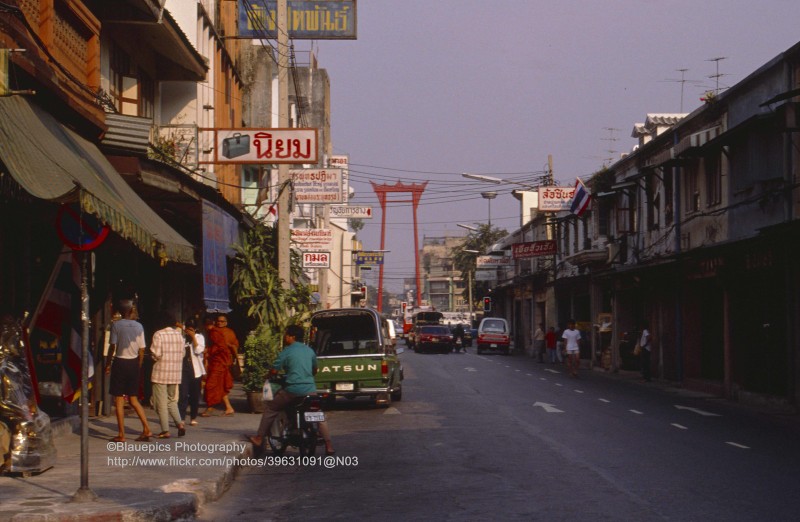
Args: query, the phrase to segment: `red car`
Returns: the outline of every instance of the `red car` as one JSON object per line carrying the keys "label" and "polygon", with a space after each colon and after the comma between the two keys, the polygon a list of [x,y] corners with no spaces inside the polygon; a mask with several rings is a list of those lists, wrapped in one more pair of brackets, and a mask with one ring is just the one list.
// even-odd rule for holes
{"label": "red car", "polygon": [[415,350],[418,354],[424,351],[436,351],[444,353],[448,353],[452,351],[454,342],[454,338],[448,327],[443,325],[427,325],[418,327],[415,343]]}
{"label": "red car", "polygon": [[477,353],[480,354],[486,350],[495,350],[503,352],[506,356],[510,354],[510,333],[508,324],[506,320],[502,318],[484,318],[479,325],[477,339]]}

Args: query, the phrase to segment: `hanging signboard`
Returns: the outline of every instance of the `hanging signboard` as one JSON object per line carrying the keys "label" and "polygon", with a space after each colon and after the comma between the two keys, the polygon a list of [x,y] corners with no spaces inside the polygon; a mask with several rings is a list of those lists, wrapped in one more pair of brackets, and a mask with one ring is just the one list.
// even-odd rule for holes
{"label": "hanging signboard", "polygon": [[199,163],[237,164],[314,164],[318,162],[318,130],[314,128],[266,128],[260,129],[243,128],[213,129],[215,135],[214,160]]}
{"label": "hanging signboard", "polygon": [[330,206],[330,214],[331,218],[347,218],[370,219],[372,218],[372,208],[368,206],[357,206],[335,205]]}
{"label": "hanging signboard", "polygon": [[384,252],[363,251],[359,252],[354,252],[354,258],[356,266],[378,266],[383,265],[384,259]]}
{"label": "hanging signboard", "polygon": [[475,270],[475,281],[497,281],[497,270]]}
{"label": "hanging signboard", "polygon": [[341,169],[298,169],[289,171],[294,188],[295,199],[299,203],[338,203],[342,201],[342,174]]}
{"label": "hanging signboard", "polygon": [[[348,39],[355,40],[357,35],[356,29],[356,0],[287,0],[287,26],[289,38],[297,40]],[[277,0],[239,0],[238,37],[252,39],[277,39]]]}
{"label": "hanging signboard", "polygon": [[478,256],[476,259],[476,265],[478,268],[483,267],[490,267],[509,266],[513,265],[513,258],[508,256],[502,256],[487,255],[483,256]]}
{"label": "hanging signboard", "polygon": [[539,187],[538,194],[539,211],[550,212],[569,211],[572,200],[574,196],[575,187]]}
{"label": "hanging signboard", "polygon": [[512,259],[525,259],[543,256],[556,255],[556,241],[552,240],[546,240],[544,241],[540,241],[517,243],[512,244]]}
{"label": "hanging signboard", "polygon": [[290,230],[291,234],[291,242],[293,246],[303,251],[331,251],[333,243],[333,231],[329,229],[296,229],[294,228]]}
{"label": "hanging signboard", "polygon": [[350,197],[349,174],[349,155],[332,155],[328,157],[328,166],[332,168],[339,168],[342,172],[342,203],[348,203]]}
{"label": "hanging signboard", "polygon": [[305,268],[330,268],[330,252],[303,252],[302,267]]}

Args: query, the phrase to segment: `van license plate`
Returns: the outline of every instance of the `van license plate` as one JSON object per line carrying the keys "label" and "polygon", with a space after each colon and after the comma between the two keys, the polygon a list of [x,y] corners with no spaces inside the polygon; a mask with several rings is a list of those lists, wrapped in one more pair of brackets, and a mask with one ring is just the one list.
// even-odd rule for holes
{"label": "van license plate", "polygon": [[354,389],[354,384],[352,383],[336,383],[335,389],[338,391],[353,391]]}
{"label": "van license plate", "polygon": [[320,411],[310,412],[306,411],[304,414],[305,421],[310,422],[324,422],[325,418],[324,412]]}

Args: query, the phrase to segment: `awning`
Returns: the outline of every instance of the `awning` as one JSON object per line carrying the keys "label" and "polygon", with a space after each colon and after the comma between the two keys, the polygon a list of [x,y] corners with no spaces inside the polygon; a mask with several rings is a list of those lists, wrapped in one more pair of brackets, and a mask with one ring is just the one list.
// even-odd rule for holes
{"label": "awning", "polygon": [[173,229],[140,198],[106,159],[96,146],[62,125],[49,113],[20,96],[0,97],[0,158],[16,181],[31,195],[46,200],[65,201],[78,199],[84,211],[94,215],[110,226],[112,230],[149,255],[163,262],[170,261],[194,264],[194,247]]}

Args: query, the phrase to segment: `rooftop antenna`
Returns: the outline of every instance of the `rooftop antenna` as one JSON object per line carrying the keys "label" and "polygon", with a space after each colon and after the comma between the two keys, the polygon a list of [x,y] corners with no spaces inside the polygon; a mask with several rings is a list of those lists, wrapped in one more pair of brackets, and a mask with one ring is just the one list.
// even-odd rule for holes
{"label": "rooftop antenna", "polygon": [[612,156],[605,158],[606,164],[605,162],[604,166],[608,166],[613,162],[618,151],[614,147],[614,143],[620,139],[614,136],[614,132],[618,132],[622,129],[608,127],[604,127],[603,130],[607,130],[609,133],[609,138],[601,138],[605,141],[609,142],[609,148],[605,151]]}
{"label": "rooftop antenna", "polygon": [[661,81],[679,83],[681,84],[680,111],[682,114],[684,111],[684,96],[685,84],[688,83],[694,84],[696,85],[702,83],[698,81],[685,78],[685,72],[690,69],[684,68],[680,68],[675,71],[681,73],[680,79],[667,79]]}
{"label": "rooftop antenna", "polygon": [[705,61],[711,61],[715,62],[716,71],[714,75],[709,75],[708,78],[715,80],[715,89],[714,93],[715,95],[719,94],[720,89],[719,86],[719,78],[722,76],[726,76],[726,74],[721,74],[719,71],[719,62],[728,58],[726,57],[716,57]]}

